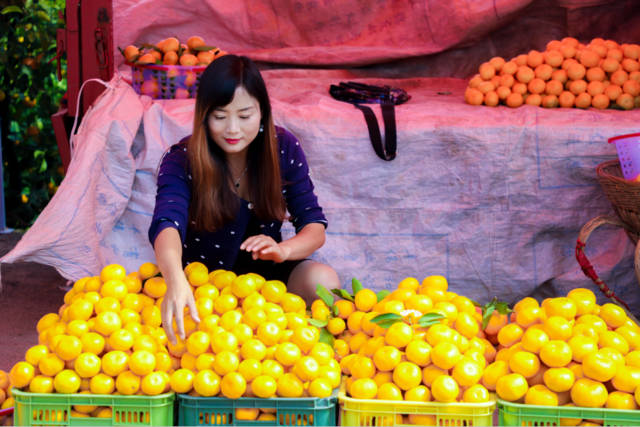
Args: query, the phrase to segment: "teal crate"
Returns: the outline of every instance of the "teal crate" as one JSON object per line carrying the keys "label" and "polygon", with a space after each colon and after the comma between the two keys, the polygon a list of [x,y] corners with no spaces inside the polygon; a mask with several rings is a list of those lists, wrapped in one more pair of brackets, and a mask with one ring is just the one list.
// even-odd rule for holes
{"label": "teal crate", "polygon": [[[174,424],[174,408],[175,396],[174,392],[153,396],[144,396],[138,395],[126,396],[120,395],[36,393],[24,392],[13,388],[12,393],[15,400],[14,411],[14,424],[21,426],[47,425],[66,426],[101,426],[124,425],[147,426],[165,426]],[[84,417],[78,417],[72,416],[72,409],[76,405],[103,406],[112,408],[112,418]]]}
{"label": "teal crate", "polygon": [[605,426],[640,426],[640,410],[625,410],[564,406],[545,406],[522,404],[518,404],[498,399],[499,421],[499,426],[546,426],[577,425],[583,420],[594,421]]}
{"label": "teal crate", "polygon": [[[177,397],[178,415],[178,425],[183,426],[205,425],[226,426],[331,426],[337,425],[337,394],[327,398],[257,398],[243,397],[236,399],[230,399],[222,397],[195,397],[180,393]],[[275,420],[239,420],[236,416],[236,409],[266,409],[274,412]]]}

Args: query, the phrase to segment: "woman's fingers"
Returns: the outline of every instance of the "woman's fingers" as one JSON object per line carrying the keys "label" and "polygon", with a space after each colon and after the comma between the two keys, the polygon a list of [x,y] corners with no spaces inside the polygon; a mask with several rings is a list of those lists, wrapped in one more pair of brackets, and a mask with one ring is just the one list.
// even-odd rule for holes
{"label": "woman's fingers", "polygon": [[172,327],[173,311],[173,305],[170,303],[166,304],[163,304],[163,310],[162,314],[163,324],[163,328],[166,334],[168,339],[172,344],[176,345],[177,341]]}

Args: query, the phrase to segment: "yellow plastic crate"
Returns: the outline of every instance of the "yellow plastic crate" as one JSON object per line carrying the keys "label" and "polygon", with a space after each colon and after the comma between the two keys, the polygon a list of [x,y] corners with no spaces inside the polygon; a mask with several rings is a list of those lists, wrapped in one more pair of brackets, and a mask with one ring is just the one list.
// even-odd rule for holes
{"label": "yellow plastic crate", "polygon": [[[392,426],[415,425],[460,426],[492,426],[496,403],[495,399],[485,403],[448,403],[428,402],[424,403],[405,401],[371,400],[350,398],[342,391],[338,395],[340,406],[340,426]],[[412,417],[414,424],[409,423]]]}

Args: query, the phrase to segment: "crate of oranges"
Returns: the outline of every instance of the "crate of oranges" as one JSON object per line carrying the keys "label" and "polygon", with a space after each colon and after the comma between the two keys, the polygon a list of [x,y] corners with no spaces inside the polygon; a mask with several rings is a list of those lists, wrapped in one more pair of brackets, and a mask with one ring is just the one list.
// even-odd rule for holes
{"label": "crate of oranges", "polygon": [[434,275],[426,278],[421,282],[411,277],[401,280],[396,289],[377,292],[365,287],[355,278],[352,282],[352,292],[341,289],[331,293],[319,290],[320,299],[312,304],[311,311],[314,321],[323,323],[328,332],[335,336],[334,349],[345,379],[339,396],[341,425],[366,426],[411,424],[418,425],[491,425],[496,402],[481,381],[485,366],[495,354],[494,346],[483,337],[481,313],[470,299],[449,290],[446,277]]}
{"label": "crate of oranges", "polygon": [[155,44],[144,44],[140,46],[130,45],[120,50],[132,72],[132,86],[138,94],[147,95],[155,99],[176,99],[195,98],[200,76],[208,64],[227,52],[212,46],[208,46],[200,36],[191,36],[185,43],[181,43],[175,36],[162,40]]}
{"label": "crate of oranges", "polygon": [[621,306],[611,303],[597,305],[594,293],[588,289],[574,288],[564,296],[546,299],[539,303],[529,296],[515,304],[510,321],[502,326],[497,335],[499,347],[495,362],[486,368],[496,380],[489,383],[496,390],[501,419],[509,426],[533,421],[537,424],[579,425],[582,421],[610,425],[640,425],[640,328]]}
{"label": "crate of oranges", "polygon": [[45,314],[37,323],[38,343],[26,349],[24,360],[15,363],[8,375],[14,407],[14,420],[17,425],[113,425],[117,424],[158,425],[173,425],[175,393],[171,390],[169,373],[173,371],[171,357],[165,344],[167,339],[161,326],[160,303],[167,286],[158,275],[157,266],[146,262],[138,270],[128,274],[122,266],[115,264],[105,266],[97,276],[89,276],[78,279],[66,294],[58,312]]}

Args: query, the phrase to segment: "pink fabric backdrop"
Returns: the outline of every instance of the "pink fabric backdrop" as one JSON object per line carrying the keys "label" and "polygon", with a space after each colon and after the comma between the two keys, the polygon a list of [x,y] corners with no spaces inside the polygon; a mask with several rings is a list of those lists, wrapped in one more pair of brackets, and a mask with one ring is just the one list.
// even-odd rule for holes
{"label": "pink fabric backdrop", "polygon": [[[252,59],[269,63],[319,67],[349,67],[381,64],[375,71],[380,74],[402,73],[413,76],[447,76],[466,77],[473,73],[480,63],[495,55],[511,57],[531,49],[543,49],[547,41],[569,35],[582,39],[589,39],[596,36],[607,37],[623,42],[640,40],[640,6],[637,0],[426,0],[272,0],[268,2],[245,0],[113,0],[115,45],[122,47],[132,43],[155,42],[170,36],[184,40],[193,35],[200,35],[208,42],[231,52],[249,55]],[[120,53],[115,51],[116,66],[123,64]]]}

